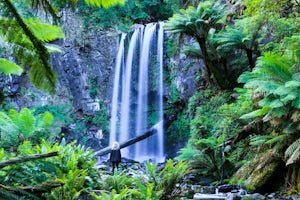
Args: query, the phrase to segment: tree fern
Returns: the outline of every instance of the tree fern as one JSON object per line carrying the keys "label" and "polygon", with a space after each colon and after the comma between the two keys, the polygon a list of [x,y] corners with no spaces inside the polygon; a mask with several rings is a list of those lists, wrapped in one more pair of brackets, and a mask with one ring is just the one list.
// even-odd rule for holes
{"label": "tree fern", "polygon": [[[291,108],[292,103],[299,98],[298,92],[297,81],[293,80],[293,76],[291,72],[292,63],[288,59],[286,56],[282,56],[275,54],[268,53],[258,59],[257,67],[253,71],[242,74],[239,79],[240,82],[244,82],[246,88],[251,88],[256,93],[263,92],[265,97],[261,99],[258,104],[262,109],[257,110],[243,116],[241,118],[257,117],[267,115],[277,117],[281,117],[288,113]],[[271,120],[272,118],[268,117],[267,119]]]}
{"label": "tree fern", "polygon": [[211,76],[213,73],[217,83],[221,88],[224,85],[220,83],[225,80],[220,76],[222,76],[218,69],[213,65],[209,61],[207,48],[206,44],[208,40],[209,31],[212,29],[218,30],[220,29],[220,25],[224,22],[224,18],[226,14],[225,7],[218,2],[214,2],[209,0],[209,1],[200,2],[197,8],[191,6],[184,10],[182,9],[179,14],[174,14],[168,21],[164,26],[166,30],[172,34],[186,34],[192,36],[199,44],[205,65],[205,78],[209,81],[207,82],[213,83]]}

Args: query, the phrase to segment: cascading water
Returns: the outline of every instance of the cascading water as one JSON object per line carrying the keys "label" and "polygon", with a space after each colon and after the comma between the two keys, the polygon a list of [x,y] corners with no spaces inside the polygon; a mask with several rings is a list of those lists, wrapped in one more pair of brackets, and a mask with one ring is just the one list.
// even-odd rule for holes
{"label": "cascading water", "polygon": [[110,146],[115,140],[121,143],[145,133],[150,127],[155,126],[157,133],[150,137],[131,146],[122,149],[122,156],[139,161],[151,160],[157,162],[164,162],[163,115],[163,27],[163,23],[152,23],[145,26],[141,25],[135,28],[132,34],[122,35],[116,62],[111,114],[110,129]]}

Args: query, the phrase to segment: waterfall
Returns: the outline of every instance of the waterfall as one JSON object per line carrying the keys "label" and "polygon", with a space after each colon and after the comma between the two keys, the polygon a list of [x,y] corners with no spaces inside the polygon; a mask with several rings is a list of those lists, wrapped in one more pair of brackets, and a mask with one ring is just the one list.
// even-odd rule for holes
{"label": "waterfall", "polygon": [[122,156],[131,159],[139,161],[151,160],[157,162],[164,162],[163,111],[163,22],[159,23],[152,23],[145,26],[140,25],[135,28],[132,33],[122,35],[116,61],[111,114],[109,143],[111,145],[114,141],[123,142],[143,134],[152,126],[156,126],[157,133],[152,136],[129,147],[122,149]]}
{"label": "waterfall", "polygon": [[114,80],[113,90],[112,99],[112,107],[111,111],[110,128],[110,137],[109,142],[110,140],[110,145],[112,144],[111,141],[116,141],[120,138],[118,138],[116,132],[118,117],[117,118],[118,108],[118,104],[119,88],[120,76],[121,72],[120,72],[124,57],[124,40],[126,36],[127,35],[123,34],[122,35],[120,42],[119,48],[116,61],[115,75]]}

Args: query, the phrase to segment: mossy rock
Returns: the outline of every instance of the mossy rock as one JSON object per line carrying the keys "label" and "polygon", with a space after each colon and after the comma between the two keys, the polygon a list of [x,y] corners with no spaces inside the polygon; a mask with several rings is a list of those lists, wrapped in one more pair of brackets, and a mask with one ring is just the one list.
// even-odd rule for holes
{"label": "mossy rock", "polygon": [[281,156],[277,153],[273,153],[275,152],[268,151],[268,152],[257,154],[253,160],[247,163],[240,168],[234,175],[232,179],[232,182],[243,186],[249,191],[253,192],[257,192],[261,190],[267,185],[277,172],[277,170],[282,163]]}

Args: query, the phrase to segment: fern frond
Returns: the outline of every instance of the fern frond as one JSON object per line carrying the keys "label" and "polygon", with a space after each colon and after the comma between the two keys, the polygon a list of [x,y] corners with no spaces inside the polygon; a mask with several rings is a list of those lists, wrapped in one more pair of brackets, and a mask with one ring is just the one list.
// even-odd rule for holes
{"label": "fern frond", "polygon": [[86,3],[90,5],[101,7],[107,8],[112,6],[115,5],[120,4],[118,5],[122,5],[126,2],[123,0],[85,0]]}
{"label": "fern frond", "polygon": [[269,135],[258,135],[260,136],[255,136],[250,139],[250,145],[257,146],[259,146],[265,144],[265,142],[271,138],[273,137]]}
{"label": "fern frond", "polygon": [[37,127],[42,128],[46,128],[51,127],[54,119],[54,117],[50,112],[46,112],[42,114],[43,115],[39,117],[37,123]]}
{"label": "fern frond", "polygon": [[21,75],[23,71],[23,69],[17,65],[15,63],[5,59],[1,58],[0,59],[0,73],[5,73],[7,75],[13,74],[16,75]]}
{"label": "fern frond", "polygon": [[276,143],[281,142],[284,140],[288,137],[287,134],[282,134],[280,135],[275,136],[271,139],[266,141],[265,144],[272,144]]}
{"label": "fern frond", "polygon": [[290,165],[296,163],[298,160],[299,162],[300,154],[300,147],[298,144],[298,146],[288,158],[287,163],[286,161],[286,165]]}
{"label": "fern frond", "polygon": [[285,153],[285,157],[290,157],[296,150],[300,145],[300,138],[298,139],[291,144],[286,150]]}
{"label": "fern frond", "polygon": [[264,108],[253,111],[249,113],[245,114],[240,117],[242,119],[248,119],[262,116],[266,114],[270,111],[270,108],[266,107],[264,107]]}
{"label": "fern frond", "polygon": [[24,20],[24,21],[28,26],[36,37],[43,42],[48,42],[64,38],[64,33],[63,35],[62,29],[54,25],[51,25],[47,23],[39,21],[36,19],[27,19],[29,20]]}
{"label": "fern frond", "polygon": [[199,49],[199,45],[198,47],[190,46],[185,46],[183,50],[183,54],[184,53],[190,56],[199,58],[203,58],[203,56],[200,47]]}
{"label": "fern frond", "polygon": [[11,191],[6,190],[2,188],[0,188],[0,199],[4,199],[15,200],[19,200],[21,197],[15,194]]}

